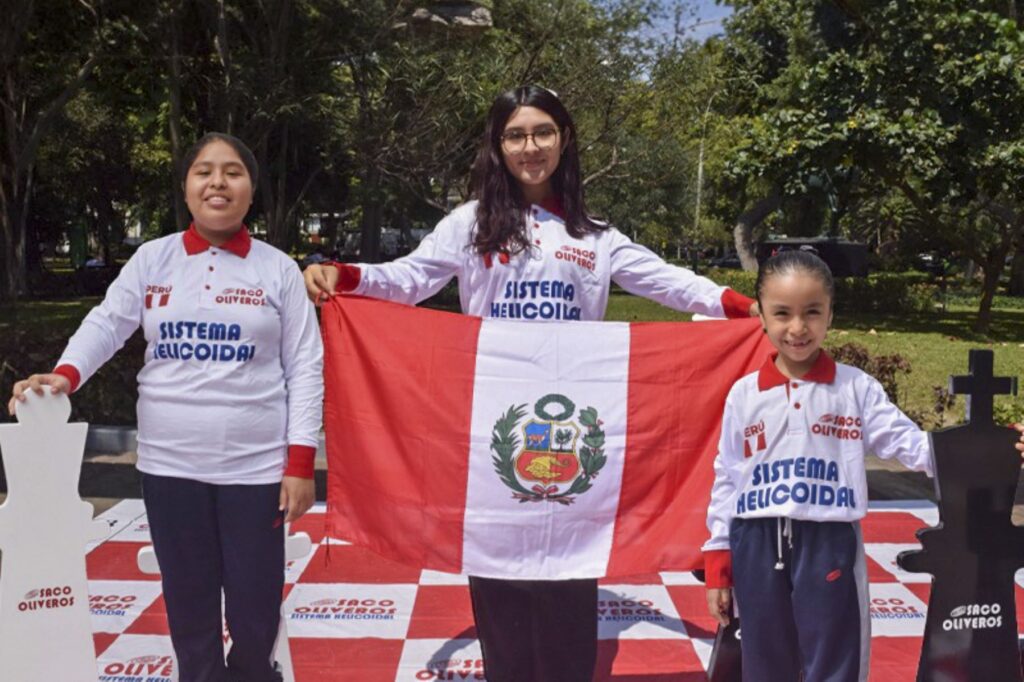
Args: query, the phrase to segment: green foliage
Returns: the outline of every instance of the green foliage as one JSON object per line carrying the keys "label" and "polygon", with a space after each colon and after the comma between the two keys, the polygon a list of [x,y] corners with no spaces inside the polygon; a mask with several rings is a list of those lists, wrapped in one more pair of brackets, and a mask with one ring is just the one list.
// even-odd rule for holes
{"label": "green foliage", "polygon": [[[836,310],[841,313],[856,312],[882,312],[889,313],[926,312],[932,310],[939,301],[939,288],[930,282],[927,274],[918,272],[890,273],[871,273],[865,278],[853,277],[836,279]],[[712,269],[703,274],[720,285],[727,286],[747,296],[753,297],[757,273],[731,269]]]}
{"label": "green foliage", "polygon": [[879,381],[885,390],[890,400],[897,404],[899,403],[898,383],[899,375],[909,375],[912,369],[911,364],[906,358],[899,354],[881,355],[871,355],[867,348],[854,342],[832,347],[828,350],[836,361],[859,368]]}
{"label": "green foliage", "polygon": [[888,314],[912,312],[926,312],[932,310],[938,302],[938,287],[930,283],[927,274],[914,272],[904,273],[874,273],[865,278],[836,278],[836,305],[838,310],[845,312],[883,312]]}
{"label": "green foliage", "polygon": [[1004,425],[1017,424],[1024,424],[1024,398],[1020,397],[1013,398],[1015,399],[1005,398],[1002,400],[996,400],[993,408],[993,418],[995,423]]}

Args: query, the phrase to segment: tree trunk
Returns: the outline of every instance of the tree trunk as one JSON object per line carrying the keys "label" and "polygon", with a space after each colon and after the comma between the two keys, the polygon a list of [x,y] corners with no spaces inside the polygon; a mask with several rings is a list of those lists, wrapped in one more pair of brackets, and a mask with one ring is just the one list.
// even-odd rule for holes
{"label": "tree trunk", "polygon": [[1003,239],[986,253],[980,263],[982,271],[982,288],[977,319],[973,329],[979,333],[987,333],[991,325],[993,300],[996,293],[1000,277],[1005,267],[1005,261],[1010,249],[1010,243],[1009,234],[1005,233]]}
{"label": "tree trunk", "polygon": [[379,193],[380,174],[376,167],[370,167],[365,174],[362,190],[363,194],[362,205],[360,260],[367,263],[379,262],[380,258],[382,218],[382,208]]}
{"label": "tree trunk", "polygon": [[776,191],[772,194],[758,201],[739,216],[733,230],[735,247],[744,271],[756,271],[758,267],[753,241],[753,232],[771,213],[778,209],[781,202],[781,197]]}
{"label": "tree trunk", "polygon": [[1011,267],[1009,287],[1009,294],[1012,296],[1024,296],[1024,244],[1017,246],[1017,250],[1011,262]]}
{"label": "tree trunk", "polygon": [[172,194],[174,198],[175,218],[175,225],[178,232],[188,227],[190,218],[183,191],[181,178],[185,170],[182,166],[184,153],[182,135],[181,75],[180,34],[181,12],[183,8],[181,3],[175,3],[170,12],[170,48],[168,82],[169,112],[169,131],[172,160]]}

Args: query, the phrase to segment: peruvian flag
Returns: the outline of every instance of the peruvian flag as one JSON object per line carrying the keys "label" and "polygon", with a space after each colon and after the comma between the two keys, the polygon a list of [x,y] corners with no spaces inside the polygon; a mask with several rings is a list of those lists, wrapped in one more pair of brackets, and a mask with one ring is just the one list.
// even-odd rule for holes
{"label": "peruvian flag", "polygon": [[593,578],[699,568],[722,409],[729,389],[738,378],[759,368],[770,350],[756,319],[697,323],[525,322],[479,318],[344,295],[324,305],[322,323],[325,346],[325,423],[328,457],[328,531],[331,536],[366,546],[387,557],[419,567],[485,577],[521,579]]}

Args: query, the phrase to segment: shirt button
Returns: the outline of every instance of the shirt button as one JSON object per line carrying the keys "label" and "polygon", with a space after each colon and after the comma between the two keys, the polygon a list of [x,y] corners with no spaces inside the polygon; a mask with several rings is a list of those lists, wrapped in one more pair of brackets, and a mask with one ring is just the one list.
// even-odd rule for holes
{"label": "shirt button", "polygon": [[534,228],[540,228],[540,224],[535,222],[533,225]]}
{"label": "shirt button", "polygon": [[214,272],[214,268],[213,266],[209,266],[208,270],[212,272],[213,270]]}
{"label": "shirt button", "polygon": [[535,244],[538,245],[542,244],[540,243],[542,242],[538,239],[539,240],[535,240]]}
{"label": "shirt button", "polygon": [[205,285],[205,289],[208,290],[211,288],[209,284]]}
{"label": "shirt button", "polygon": [[799,384],[795,383],[792,383],[792,388],[794,388],[794,389],[799,387]]}
{"label": "shirt button", "polygon": [[[801,406],[800,403],[795,403],[794,406],[795,409],[800,409]],[[209,288],[208,286],[207,288]]]}

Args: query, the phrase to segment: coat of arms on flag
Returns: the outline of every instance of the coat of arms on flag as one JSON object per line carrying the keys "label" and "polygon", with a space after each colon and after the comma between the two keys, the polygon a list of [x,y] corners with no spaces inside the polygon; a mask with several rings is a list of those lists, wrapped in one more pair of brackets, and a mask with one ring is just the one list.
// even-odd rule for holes
{"label": "coat of arms on flag", "polygon": [[[594,407],[583,408],[574,419],[576,406],[567,396],[549,393],[534,404],[535,417],[522,423],[520,439],[515,430],[526,416],[526,405],[513,405],[495,422],[491,446],[494,454],[494,466],[503,483],[514,491],[513,497],[521,502],[551,501],[566,505],[573,503],[576,496],[591,489],[594,479],[607,461],[604,451],[605,437],[601,422]],[[558,413],[549,412],[549,406],[556,406]]]}
{"label": "coat of arms on flag", "polygon": [[493,578],[562,579],[619,576],[699,568],[724,398],[737,378],[758,369],[771,349],[755,319],[700,323],[530,322],[477,318],[353,296],[337,296],[323,307],[322,329],[325,343],[325,425],[328,455],[328,531],[332,535],[417,567]]}

